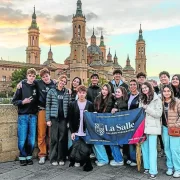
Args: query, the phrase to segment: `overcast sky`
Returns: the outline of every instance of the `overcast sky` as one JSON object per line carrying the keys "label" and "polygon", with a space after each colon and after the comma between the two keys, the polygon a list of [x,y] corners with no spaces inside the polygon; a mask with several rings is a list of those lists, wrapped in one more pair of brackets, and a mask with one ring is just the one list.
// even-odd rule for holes
{"label": "overcast sky", "polygon": [[[87,22],[86,32],[88,44],[89,44],[93,26],[94,26],[98,45],[99,41],[100,32],[102,29],[105,39],[106,48],[111,48],[111,52],[112,56],[116,50],[120,65],[124,67],[126,62],[127,54],[129,54],[132,66],[135,67],[135,44],[138,37],[139,26],[140,22],[142,24],[143,36],[146,42],[147,70],[149,76],[156,76],[161,70],[167,70],[172,74],[179,73],[180,61],[180,0],[102,0],[81,0],[82,4],[83,14],[85,14]],[[54,60],[58,63],[62,63],[69,56],[70,50],[69,43],[72,37],[72,16],[76,11],[76,0],[0,0],[0,57],[7,60],[16,61],[26,61],[25,50],[27,46],[27,30],[31,23],[34,4],[36,8],[37,20],[40,32],[41,64],[47,59],[47,54],[49,50],[49,45],[52,44],[52,48]]]}

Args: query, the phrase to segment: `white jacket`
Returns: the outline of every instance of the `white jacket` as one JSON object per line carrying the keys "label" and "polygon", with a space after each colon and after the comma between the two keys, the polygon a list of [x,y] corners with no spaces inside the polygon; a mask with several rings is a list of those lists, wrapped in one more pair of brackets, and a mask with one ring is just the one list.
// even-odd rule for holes
{"label": "white jacket", "polygon": [[[162,114],[163,109],[162,104],[162,102],[160,98],[156,93],[154,93],[154,97],[152,101],[151,101],[149,105],[147,105],[147,109],[145,110],[146,114],[145,121],[145,128],[144,132],[145,134],[156,135],[160,135],[161,133],[161,119],[160,121]],[[141,107],[143,106],[142,102],[138,105]]]}

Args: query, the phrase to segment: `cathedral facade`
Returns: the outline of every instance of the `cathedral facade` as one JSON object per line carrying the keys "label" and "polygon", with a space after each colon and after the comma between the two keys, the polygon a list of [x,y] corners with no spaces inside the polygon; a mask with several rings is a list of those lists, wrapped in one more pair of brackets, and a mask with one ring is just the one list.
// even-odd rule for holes
{"label": "cathedral facade", "polygon": [[113,78],[112,72],[116,69],[120,69],[123,74],[123,79],[128,82],[130,79],[135,78],[136,74],[140,72],[146,73],[146,46],[144,38],[143,40],[142,30],[140,24],[139,36],[136,42],[136,48],[135,69],[131,66],[130,61],[129,55],[127,56],[126,65],[127,66],[123,67],[119,64],[118,59],[116,52],[113,57],[110,50],[110,48],[107,50],[104,39],[103,33],[101,32],[100,40],[100,44],[98,46],[96,36],[93,28],[92,34],[89,46],[86,37],[86,18],[82,11],[82,4],[81,0],[77,0],[77,4],[76,11],[72,18],[72,29],[73,35],[70,44],[71,49],[70,54],[64,61],[64,63],[57,63],[53,58],[53,53],[51,47],[48,53],[48,57],[46,61],[42,64],[40,64],[40,57],[41,51],[39,42],[40,32],[39,28],[36,21],[36,17],[35,6],[32,16],[32,21],[30,26],[28,29],[28,45],[26,49],[26,63],[17,62],[13,61],[0,60],[0,91],[2,91],[2,87],[7,88],[11,81],[11,77],[13,72],[22,68],[23,67],[34,67],[38,71],[46,66],[51,72],[52,78],[58,78],[62,74],[66,74],[69,80],[68,87],[73,78],[77,76],[81,78],[84,83],[87,83],[89,77],[94,73],[98,73],[100,77],[109,80]]}

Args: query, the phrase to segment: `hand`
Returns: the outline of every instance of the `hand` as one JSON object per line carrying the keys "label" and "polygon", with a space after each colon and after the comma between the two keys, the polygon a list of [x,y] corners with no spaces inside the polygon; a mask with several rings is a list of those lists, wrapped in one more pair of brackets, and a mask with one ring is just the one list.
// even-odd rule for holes
{"label": "hand", "polygon": [[75,133],[72,133],[71,136],[71,138],[74,142],[75,138]]}
{"label": "hand", "polygon": [[146,109],[147,109],[147,105],[143,105],[143,108]]}
{"label": "hand", "polygon": [[22,104],[26,104],[30,103],[32,99],[31,100],[31,96],[30,98],[25,98],[22,102]]}
{"label": "hand", "polygon": [[112,114],[116,113],[118,110],[119,109],[113,108],[111,111]]}
{"label": "hand", "polygon": [[52,122],[51,121],[47,121],[47,126],[49,126],[49,128],[52,124]]}
{"label": "hand", "polygon": [[71,95],[72,94],[72,90],[70,89],[68,89],[69,94]]}
{"label": "hand", "polygon": [[21,82],[19,83],[18,83],[16,87],[17,89],[21,89],[22,87],[22,82]]}
{"label": "hand", "polygon": [[56,84],[57,82],[57,80],[55,79],[53,79],[53,83]]}

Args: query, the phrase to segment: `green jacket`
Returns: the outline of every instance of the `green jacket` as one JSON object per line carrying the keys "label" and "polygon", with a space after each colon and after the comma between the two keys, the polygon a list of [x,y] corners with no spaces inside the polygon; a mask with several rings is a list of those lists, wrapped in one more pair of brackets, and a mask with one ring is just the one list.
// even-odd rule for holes
{"label": "green jacket", "polygon": [[[46,121],[50,121],[52,117],[53,118],[57,118],[58,116],[58,110],[59,106],[58,101],[58,97],[57,90],[54,88],[53,88],[49,90],[47,94],[46,101]],[[70,95],[67,89],[65,88],[63,100],[63,107],[64,117],[67,118],[68,109],[70,101]]]}

